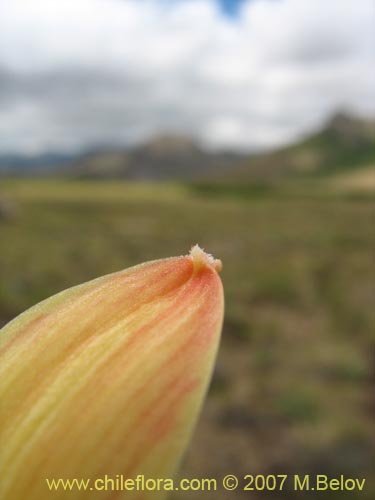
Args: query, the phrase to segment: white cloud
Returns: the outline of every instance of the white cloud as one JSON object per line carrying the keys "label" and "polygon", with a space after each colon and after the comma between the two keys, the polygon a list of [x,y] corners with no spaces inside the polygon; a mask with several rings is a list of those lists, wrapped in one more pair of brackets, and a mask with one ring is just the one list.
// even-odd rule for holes
{"label": "white cloud", "polygon": [[0,0],[0,151],[42,151],[48,149],[86,148],[96,144],[137,142],[157,133],[169,130],[193,135],[211,147],[233,147],[250,150],[284,143],[320,123],[331,113],[340,108],[367,115],[375,113],[375,93],[374,42],[372,32],[373,0],[249,0],[243,4],[240,17],[235,21],[226,18],[213,0],[181,0],[172,2],[164,0]]}

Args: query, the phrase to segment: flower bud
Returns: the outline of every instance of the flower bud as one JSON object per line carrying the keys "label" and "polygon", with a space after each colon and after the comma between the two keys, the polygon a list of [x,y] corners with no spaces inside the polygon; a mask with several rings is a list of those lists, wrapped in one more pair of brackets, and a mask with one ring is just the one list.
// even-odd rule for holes
{"label": "flower bud", "polygon": [[[40,303],[19,316],[0,331],[0,468],[2,476],[1,500],[47,500],[51,498],[119,498],[124,492],[98,491],[93,487],[95,479],[120,475],[126,478],[134,478],[140,474],[148,478],[171,478],[187,445],[212,372],[223,320],[223,289],[217,272],[222,264],[195,246],[189,255],[149,262],[85,283],[62,292]],[[59,478],[90,478],[89,491],[49,491],[46,481]],[[152,499],[165,497],[163,492],[133,490],[125,493],[126,499]]]}

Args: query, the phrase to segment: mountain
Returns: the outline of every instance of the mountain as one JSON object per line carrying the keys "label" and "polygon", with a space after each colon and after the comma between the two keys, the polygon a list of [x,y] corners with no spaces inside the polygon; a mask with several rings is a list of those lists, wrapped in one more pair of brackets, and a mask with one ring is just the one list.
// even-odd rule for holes
{"label": "mountain", "polygon": [[182,136],[165,135],[154,138],[150,141],[140,146],[127,150],[105,150],[83,156],[77,161],[61,170],[65,175],[83,178],[120,178],[136,180],[161,180],[182,179],[187,180],[202,176],[217,175],[243,160],[243,156],[232,153],[210,153],[205,151],[190,138]]}
{"label": "mountain", "polygon": [[101,179],[110,178],[136,180],[154,180],[191,179],[201,175],[215,175],[237,163],[243,156],[233,153],[210,153],[203,150],[195,141],[188,137],[175,135],[160,135],[137,147],[120,149],[116,147],[99,148],[82,153],[70,154],[48,153],[36,156],[8,155],[0,155],[0,175],[33,176],[64,176],[76,178],[88,178]]}
{"label": "mountain", "polygon": [[77,156],[77,154],[59,153],[49,152],[47,153],[34,155],[0,154],[0,173],[4,175],[7,174],[27,174],[44,173],[51,168],[59,167],[71,163]]}
{"label": "mountain", "polygon": [[361,119],[342,113],[338,113],[330,119],[328,123],[320,130],[289,146],[270,152],[249,157],[221,178],[239,181],[260,181],[275,180],[291,176],[311,176],[331,174],[339,171],[374,165],[375,159],[375,121]]}
{"label": "mountain", "polygon": [[226,152],[208,152],[201,148],[195,141],[188,137],[175,135],[163,135],[155,137],[148,142],[133,148],[104,148],[74,155],[51,153],[36,157],[0,156],[0,172],[4,175],[56,175],[77,178],[147,180],[202,180],[210,182],[215,180],[234,183],[259,182],[271,182],[286,178],[323,175],[374,164],[375,156],[374,142],[375,134],[375,121],[368,121],[340,113],[332,117],[324,127],[291,145],[271,152],[254,155],[243,155]]}

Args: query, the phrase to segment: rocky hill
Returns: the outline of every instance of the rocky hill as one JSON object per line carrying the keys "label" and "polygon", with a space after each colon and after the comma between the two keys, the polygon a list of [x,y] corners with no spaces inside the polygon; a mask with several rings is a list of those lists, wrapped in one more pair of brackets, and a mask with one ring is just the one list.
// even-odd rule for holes
{"label": "rocky hill", "polygon": [[278,179],[291,176],[322,175],[331,174],[336,172],[375,164],[375,121],[368,121],[340,113],[336,115],[320,130],[287,147],[269,153],[257,155],[248,158],[240,165],[235,167],[223,177],[238,181],[265,180]]}
{"label": "rocky hill", "polygon": [[63,169],[64,175],[87,178],[119,178],[135,180],[170,180],[179,179],[188,180],[203,176],[215,176],[227,171],[233,166],[243,161],[243,156],[230,153],[209,153],[205,151],[191,139],[183,136],[164,135],[159,136],[140,146],[127,150],[107,150],[85,155],[76,162]]}
{"label": "rocky hill", "polygon": [[245,155],[223,152],[208,152],[189,137],[174,135],[164,135],[155,137],[148,142],[133,148],[105,148],[77,155],[50,154],[39,158],[0,157],[0,171],[5,175],[54,175],[77,178],[147,180],[161,181],[166,180],[218,180],[235,183],[279,180],[291,176],[322,175],[375,164],[375,121],[367,121],[341,113],[334,116],[323,128],[291,145],[271,152],[254,155]]}

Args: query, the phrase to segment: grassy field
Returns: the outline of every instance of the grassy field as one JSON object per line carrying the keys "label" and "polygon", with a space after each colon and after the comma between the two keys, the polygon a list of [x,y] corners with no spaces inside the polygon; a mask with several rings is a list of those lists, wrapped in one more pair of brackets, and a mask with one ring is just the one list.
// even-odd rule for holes
{"label": "grassy field", "polygon": [[[226,295],[226,317],[221,350],[208,400],[181,474],[190,477],[220,477],[232,473],[239,476],[258,473],[323,474],[367,479],[366,492],[339,493],[340,499],[371,499],[375,493],[370,474],[374,451],[373,419],[375,410],[373,388],[375,363],[373,358],[374,298],[374,255],[375,233],[372,227],[375,205],[369,197],[339,195],[307,196],[305,191],[291,196],[279,196],[267,191],[243,197],[223,192],[213,195],[184,185],[158,185],[87,182],[14,180],[1,182],[0,193],[8,208],[0,223],[0,320],[4,323],[26,308],[60,290],[87,280],[146,260],[187,253],[192,244],[198,243],[224,262],[222,274]],[[234,499],[244,497],[282,499],[302,496],[293,492],[227,492],[179,494],[176,498]],[[319,499],[332,498],[332,493],[321,492]]]}

